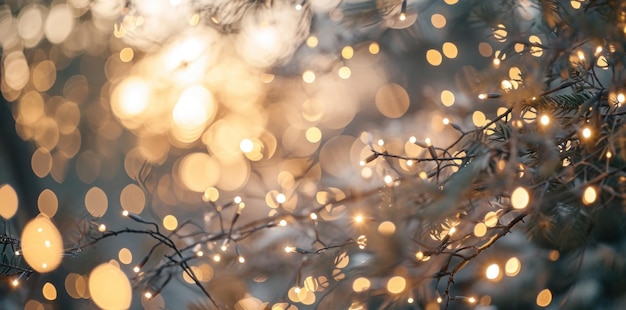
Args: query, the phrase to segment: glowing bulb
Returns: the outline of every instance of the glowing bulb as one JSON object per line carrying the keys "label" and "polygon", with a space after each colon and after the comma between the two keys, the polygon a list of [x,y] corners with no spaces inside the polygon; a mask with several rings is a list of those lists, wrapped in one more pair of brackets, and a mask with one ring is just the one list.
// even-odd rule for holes
{"label": "glowing bulb", "polygon": [[612,152],[611,151],[607,151],[606,154],[606,158],[608,159],[612,158]]}
{"label": "glowing bulb", "polygon": [[513,208],[518,209],[524,209],[529,203],[530,197],[528,192],[525,188],[521,187],[518,187],[512,192],[511,197],[511,201]]}
{"label": "glowing bulb", "polygon": [[297,294],[299,294],[301,290],[301,288],[299,287],[294,287],[294,292]]}
{"label": "glowing bulb", "polygon": [[448,235],[452,236],[456,231],[456,228],[455,227],[451,227],[448,233]]}
{"label": "glowing bulb", "polygon": [[600,52],[601,54],[603,50],[602,46],[598,46],[595,51],[595,54],[596,56],[600,54]]}
{"label": "glowing bulb", "polygon": [[591,137],[591,129],[587,127],[585,127],[582,132],[582,137],[586,139]]}
{"label": "glowing bulb", "polygon": [[620,104],[624,102],[626,100],[626,96],[622,93],[621,93],[617,95],[617,100],[619,104],[620,102]]}
{"label": "glowing bulb", "polygon": [[240,196],[236,196],[235,198],[234,196],[233,202],[237,204],[240,204],[242,202],[242,198]]}
{"label": "glowing bulb", "polygon": [[284,220],[280,220],[279,225],[279,226],[284,227],[287,225],[287,221],[283,219]]}
{"label": "glowing bulb", "polygon": [[363,167],[364,165],[365,167],[366,162],[363,160],[362,159],[359,163],[359,165]]}
{"label": "glowing bulb", "polygon": [[314,213],[312,213],[311,212],[310,217],[312,220],[317,220],[318,218],[318,216]]}
{"label": "glowing bulb", "polygon": [[300,4],[296,4],[295,8],[298,12],[299,11],[304,7]]}
{"label": "glowing bulb", "polygon": [[472,303],[476,303],[476,298],[472,297],[470,297],[469,299],[468,297],[468,302],[474,304]]}
{"label": "glowing bulb", "polygon": [[407,303],[411,304],[414,303],[414,299],[411,297],[410,296],[407,300]]}
{"label": "glowing bulb", "polygon": [[583,194],[582,202],[586,205],[589,205],[595,202],[597,198],[597,193],[594,187],[592,186],[587,186],[584,191]]}
{"label": "glowing bulb", "polygon": [[499,66],[501,62],[500,60],[501,59],[495,58],[493,60],[493,65],[497,67],[498,66]]}
{"label": "glowing bulb", "polygon": [[386,175],[384,178],[384,182],[388,185],[389,185],[393,182],[393,178],[389,175]]}
{"label": "glowing bulb", "polygon": [[413,160],[407,160],[406,164],[408,164],[406,165],[410,167],[413,166],[414,162]]}
{"label": "glowing bulb", "polygon": [[550,120],[549,116],[545,115],[542,115],[540,118],[540,123],[543,125],[548,125],[550,121]]}
{"label": "glowing bulb", "polygon": [[500,267],[496,264],[492,264],[488,266],[485,273],[487,279],[492,280],[494,280],[498,278],[500,274]]}
{"label": "glowing bulb", "polygon": [[437,303],[441,304],[443,300],[442,297],[437,297],[436,300]]}
{"label": "glowing bulb", "polygon": [[213,257],[213,259],[215,262],[219,262],[221,260],[221,256],[219,254],[215,254]]}
{"label": "glowing bulb", "polygon": [[245,263],[245,258],[243,256],[239,256],[238,258],[238,262],[242,264]]}
{"label": "glowing bulb", "polygon": [[295,252],[295,248],[290,246],[286,246],[284,249],[285,252],[287,253],[291,253]]}
{"label": "glowing bulb", "polygon": [[129,212],[126,210],[125,209],[122,213],[122,215],[126,217],[127,216],[129,215]]}
{"label": "glowing bulb", "polygon": [[488,95],[483,93],[482,93],[478,95],[478,98],[482,100],[487,99]]}
{"label": "glowing bulb", "polygon": [[138,266],[136,266],[133,268],[133,272],[138,273],[139,273],[140,269],[140,267]]}
{"label": "glowing bulb", "polygon": [[309,84],[314,82],[316,78],[316,76],[314,72],[309,70],[303,71],[302,78],[304,82]]}
{"label": "glowing bulb", "polygon": [[354,221],[357,223],[362,223],[363,221],[363,217],[362,215],[358,215],[354,217]]}
{"label": "glowing bulb", "polygon": [[385,143],[384,140],[380,139],[377,141],[377,144],[380,146],[384,146]]}
{"label": "glowing bulb", "polygon": [[198,251],[197,253],[196,251],[196,256],[201,257],[204,255],[203,251]]}
{"label": "glowing bulb", "polygon": [[422,261],[424,258],[424,253],[421,251],[417,251],[419,252],[416,252],[415,256],[418,261]]}
{"label": "glowing bulb", "polygon": [[450,122],[448,118],[443,118],[443,121],[442,121],[444,125],[448,125]]}
{"label": "glowing bulb", "polygon": [[406,20],[406,15],[405,13],[401,13],[399,17],[399,20],[403,21]]}
{"label": "glowing bulb", "polygon": [[100,224],[98,228],[98,231],[101,232],[105,232],[106,230],[106,225],[104,224]]}
{"label": "glowing bulb", "polygon": [[151,299],[153,296],[151,292],[145,292],[144,295],[146,299]]}
{"label": "glowing bulb", "polygon": [[15,279],[11,282],[14,287],[16,287],[20,284],[19,283],[18,279]]}
{"label": "glowing bulb", "polygon": [[227,249],[227,245],[223,245],[220,247],[221,251],[225,252]]}
{"label": "glowing bulb", "polygon": [[251,140],[246,138],[247,139],[243,139],[240,143],[240,150],[245,153],[250,153],[254,148],[254,144]]}
{"label": "glowing bulb", "polygon": [[279,202],[277,203],[281,204],[286,202],[286,196],[284,194],[280,193],[276,195],[276,202]]}
{"label": "glowing bulb", "polygon": [[506,262],[505,267],[505,273],[506,275],[511,277],[516,276],[519,272],[521,268],[521,264],[520,260],[516,257],[512,257]]}

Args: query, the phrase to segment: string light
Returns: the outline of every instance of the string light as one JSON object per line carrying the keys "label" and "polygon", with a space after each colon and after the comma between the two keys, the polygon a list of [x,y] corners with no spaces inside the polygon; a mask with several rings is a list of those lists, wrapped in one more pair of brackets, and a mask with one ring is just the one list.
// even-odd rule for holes
{"label": "string light", "polygon": [[542,115],[540,118],[540,123],[545,126],[546,124],[547,126],[550,122],[550,120],[549,116],[545,115]]}
{"label": "string light", "polygon": [[238,258],[238,262],[242,264],[245,263],[245,259],[244,257],[240,255]]}
{"label": "string light", "polygon": [[448,235],[451,236],[457,231],[456,227],[451,227],[448,232]]}
{"label": "string light", "polygon": [[296,251],[295,247],[287,246],[284,248],[284,251],[287,253],[294,253]]}
{"label": "string light", "polygon": [[147,299],[151,299],[153,296],[151,292],[148,291],[144,293],[144,297]]}
{"label": "string light", "polygon": [[391,185],[393,181],[393,177],[389,175],[385,175],[384,180],[385,184],[390,185]]}
{"label": "string light", "polygon": [[100,224],[98,227],[98,231],[101,232],[105,232],[106,230],[106,225],[104,224]]}
{"label": "string light", "polygon": [[597,193],[595,187],[590,185],[591,186],[587,186],[583,192],[583,195],[582,200],[583,204],[588,205],[592,204],[596,201],[597,197]]}
{"label": "string light", "polygon": [[276,195],[276,202],[280,204],[285,203],[286,201],[286,196],[284,194],[280,193]]}
{"label": "string light", "polygon": [[589,127],[585,127],[584,129],[583,127],[582,134],[583,138],[587,139],[591,137],[591,129]]}
{"label": "string light", "polygon": [[137,273],[141,272],[139,271],[141,270],[139,266],[136,266],[133,268],[133,272]]}
{"label": "string light", "polygon": [[354,218],[354,221],[357,223],[362,223],[364,219],[362,215],[358,214],[360,215],[356,215]]}
{"label": "string light", "polygon": [[518,209],[524,209],[529,204],[530,198],[528,191],[524,188],[522,187],[518,187],[512,192],[511,197],[511,201],[513,208]]}
{"label": "string light", "polygon": [[287,221],[283,219],[281,220],[280,220],[278,225],[282,227],[285,227],[287,225]]}
{"label": "string light", "polygon": [[500,275],[500,267],[496,264],[492,264],[488,266],[485,273],[487,279],[492,280],[496,280]]}
{"label": "string light", "polygon": [[213,257],[213,261],[218,262],[221,260],[221,256],[218,254],[214,254]]}
{"label": "string light", "polygon": [[11,284],[13,285],[11,286],[17,287],[19,285],[19,281],[18,279],[14,279],[15,280],[12,280]]}

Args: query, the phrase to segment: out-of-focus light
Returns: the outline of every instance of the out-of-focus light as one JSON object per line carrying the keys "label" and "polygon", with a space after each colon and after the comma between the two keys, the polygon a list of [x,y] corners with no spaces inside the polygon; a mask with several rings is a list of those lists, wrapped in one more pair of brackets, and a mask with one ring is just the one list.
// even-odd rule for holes
{"label": "out-of-focus light", "polygon": [[303,71],[302,78],[304,82],[309,84],[314,82],[316,78],[316,77],[315,73],[309,70]]}
{"label": "out-of-focus light", "polygon": [[150,90],[148,84],[142,79],[138,77],[129,77],[115,88],[112,98],[111,106],[114,114],[121,119],[125,119],[135,117],[141,114],[148,108],[150,95]]}
{"label": "out-of-focus light", "polygon": [[384,178],[384,180],[385,184],[390,185],[391,185],[393,181],[393,177],[389,175],[386,175]]}
{"label": "out-of-focus light", "polygon": [[529,204],[530,198],[528,191],[524,188],[522,187],[518,187],[512,192],[511,197],[511,201],[513,208],[518,209],[524,209]]}
{"label": "out-of-focus light", "polygon": [[240,145],[240,150],[245,153],[247,153],[251,152],[254,148],[254,144],[251,139],[246,138],[241,141],[239,147]]}
{"label": "out-of-focus light", "polygon": [[378,43],[374,42],[372,42],[368,47],[368,51],[372,54],[374,55],[379,53],[380,51],[380,47]]}
{"label": "out-of-focus light", "polygon": [[587,186],[584,191],[583,194],[582,201],[585,205],[589,205],[595,202],[597,198],[597,192],[594,186]]}
{"label": "out-of-focus light", "polygon": [[587,139],[590,138],[592,133],[590,128],[589,127],[585,127],[582,131],[582,134],[583,138]]}
{"label": "out-of-focus light", "polygon": [[500,275],[500,267],[496,264],[492,264],[488,266],[485,273],[486,278],[490,280],[494,280],[498,278]]}
{"label": "out-of-focus light", "polygon": [[276,195],[276,202],[280,204],[285,203],[286,201],[286,196],[284,194],[280,193]]}

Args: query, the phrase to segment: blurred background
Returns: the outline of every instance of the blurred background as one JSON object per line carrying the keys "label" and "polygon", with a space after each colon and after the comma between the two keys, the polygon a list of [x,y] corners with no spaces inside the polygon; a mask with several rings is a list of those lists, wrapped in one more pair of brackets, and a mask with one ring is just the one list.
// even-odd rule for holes
{"label": "blurred background", "polygon": [[[218,229],[216,214],[208,205],[243,200],[246,206],[239,221],[246,223],[278,215],[306,214],[330,201],[379,189],[403,174],[417,174],[427,168],[403,162],[397,172],[382,164],[360,165],[375,144],[396,155],[419,156],[424,151],[410,139],[446,146],[458,138],[450,123],[466,128],[484,125],[507,105],[503,100],[477,101],[478,93],[517,89],[522,70],[527,78],[518,95],[543,91],[546,60],[541,47],[507,62],[503,51],[522,39],[540,44],[555,39],[544,31],[543,1],[384,0],[374,1],[312,0],[308,1],[196,0],[98,0],[32,1],[9,0],[0,5],[0,41],[2,57],[0,120],[0,198],[5,236],[23,236],[25,224],[42,213],[53,222],[63,240],[55,246],[65,249],[76,247],[92,228],[103,224],[110,230],[139,226],[121,214],[125,210],[183,235]],[[551,293],[581,309],[597,308],[616,309],[625,304],[623,241],[617,237],[618,249],[608,246],[569,256],[561,257],[559,251],[533,244],[520,230],[504,238],[498,247],[457,279],[460,287],[475,293],[475,303],[454,306],[488,309],[529,309],[540,304],[538,288],[555,279],[564,283]],[[133,293],[92,286],[94,267],[111,260],[128,276],[155,242],[143,235],[123,235],[106,239],[62,259],[55,271],[34,274],[14,287],[15,271],[6,269],[0,289],[0,309],[98,309],[89,292],[132,296],[131,309],[209,308],[206,298],[179,270],[161,294],[149,299],[142,293],[149,284],[133,282]],[[200,281],[223,300],[242,309],[311,309],[324,307],[324,277],[299,278],[298,264],[282,250],[286,241],[307,244],[312,232],[295,220],[284,227],[269,229],[257,238],[220,252],[221,242],[205,242],[199,247],[208,257],[192,266]],[[357,235],[345,215],[371,204],[384,205],[385,193],[373,199],[318,214],[321,220],[334,223],[327,232],[338,242]],[[574,14],[585,1],[557,1],[562,12]],[[3,264],[27,265],[5,247]],[[302,294],[292,294],[294,277],[309,288]],[[384,304],[373,295],[363,310]],[[381,283],[352,282],[354,287],[373,288]],[[338,270],[349,264],[329,258]],[[408,303],[400,308],[435,307]],[[607,266],[607,274],[593,269],[599,265]],[[223,211],[229,219],[236,211],[232,208]],[[491,275],[483,270],[497,261]],[[582,266],[574,276],[570,271],[576,265]],[[351,256],[353,263],[368,256]],[[181,237],[181,247],[192,242]]]}

